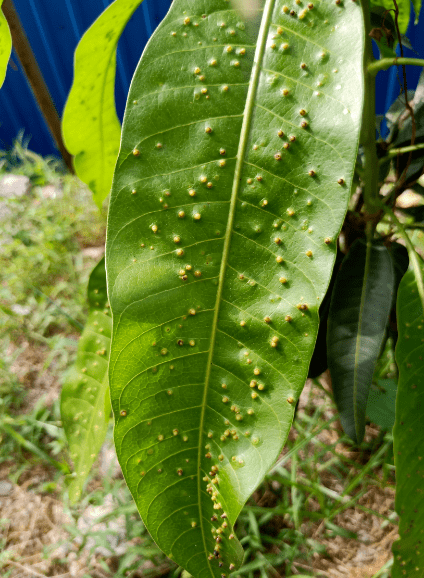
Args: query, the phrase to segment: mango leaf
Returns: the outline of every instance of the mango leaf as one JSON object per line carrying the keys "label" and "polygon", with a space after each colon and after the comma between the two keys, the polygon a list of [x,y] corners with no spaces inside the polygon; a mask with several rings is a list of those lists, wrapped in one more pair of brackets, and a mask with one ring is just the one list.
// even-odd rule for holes
{"label": "mango leaf", "polygon": [[[422,427],[422,406],[424,391],[424,304],[419,295],[414,271],[410,269],[405,275],[400,285],[397,300],[397,312],[399,336],[395,353],[399,372],[398,390],[396,400],[396,419],[393,431],[394,441],[394,456],[396,471],[396,493],[395,508],[400,517],[399,531],[400,539],[394,542],[392,548],[394,559],[391,578],[422,578],[424,563],[424,550],[420,545],[422,541],[424,501],[424,431]],[[420,260],[420,266],[424,275],[424,263]]]}
{"label": "mango leaf", "polygon": [[121,127],[116,111],[115,100],[116,49],[120,37],[128,21],[142,0],[115,0],[100,16],[82,37],[75,51],[74,66],[74,81],[65,108],[62,121],[62,129],[65,145],[74,158],[74,165],[77,176],[91,188],[95,203],[100,207],[110,191],[115,163],[118,155]]}
{"label": "mango leaf", "polygon": [[[401,34],[405,34],[407,30],[410,18],[410,0],[397,0],[397,4],[399,9],[399,15],[398,19],[399,29]],[[394,5],[393,0],[370,0],[370,5],[372,10],[376,8],[384,8],[385,10],[389,10],[393,20],[394,18]],[[417,8],[420,0],[415,0]],[[415,10],[415,4],[414,7]]]}
{"label": "mango leaf", "polygon": [[[0,9],[0,87],[2,86],[5,78],[7,67],[11,52],[12,48],[12,41],[9,27],[6,19],[2,10]],[[0,8],[3,3],[3,0],[0,0]]]}
{"label": "mango leaf", "polygon": [[391,379],[379,379],[376,386],[372,385],[370,389],[367,405],[366,414],[371,421],[387,431],[391,431],[395,421],[395,407],[397,384],[395,380]]}
{"label": "mango leaf", "polygon": [[306,378],[318,328],[318,309],[329,283],[336,252],[336,240],[345,216],[357,150],[363,100],[362,64],[364,37],[360,4],[352,2],[337,5],[328,0],[307,7],[278,0],[263,0],[249,18],[243,17],[226,0],[176,0],[146,48],[131,85],[109,211],[106,259],[108,293],[113,314],[110,380],[116,450],[126,480],[148,531],[163,551],[196,578],[226,574],[241,563],[243,551],[232,530],[240,510],[274,462],[288,436],[296,403]]}
{"label": "mango leaf", "polygon": [[328,363],[331,375],[335,402],[340,413],[340,418],[344,431],[357,444],[361,443],[365,432],[366,411],[369,391],[374,371],[381,349],[392,303],[395,278],[392,258],[386,247],[378,242],[365,242],[359,238],[352,246],[342,265],[334,287],[330,309],[328,325],[327,342]]}
{"label": "mango leaf", "polygon": [[61,415],[64,428],[69,444],[71,457],[74,463],[74,473],[70,476],[69,495],[71,503],[75,503],[80,497],[84,483],[104,441],[111,414],[111,408],[107,374],[112,324],[108,308],[102,309],[107,303],[104,298],[106,287],[105,261],[104,257],[94,269],[90,277],[88,292],[91,309],[87,322],[79,342],[76,364],[67,373],[61,393]]}

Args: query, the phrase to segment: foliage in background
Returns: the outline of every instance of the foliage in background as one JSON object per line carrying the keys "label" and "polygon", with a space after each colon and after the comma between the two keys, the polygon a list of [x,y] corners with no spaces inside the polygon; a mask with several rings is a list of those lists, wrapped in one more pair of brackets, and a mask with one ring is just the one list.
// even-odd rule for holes
{"label": "foliage in background", "polygon": [[111,413],[108,377],[108,367],[112,322],[107,302],[105,262],[103,258],[91,273],[88,288],[90,313],[79,341],[76,363],[65,376],[61,397],[61,413],[74,467],[69,488],[70,502],[74,503],[80,498],[84,483],[96,459],[104,441]]}
{"label": "foliage in background", "polygon": [[65,145],[74,158],[74,164],[77,176],[89,186],[93,193],[94,200],[99,208],[110,191],[115,163],[118,155],[121,131],[120,123],[116,113],[115,98],[116,54],[118,41],[128,21],[137,7],[141,4],[142,0],[115,0],[99,17],[80,40],[75,53],[74,80],[65,108],[62,121],[62,128]]}
{"label": "foliage in background", "polygon": [[1,6],[3,4],[3,0],[0,0],[0,89],[4,81],[12,47],[12,41],[10,32],[8,24],[4,16]]}

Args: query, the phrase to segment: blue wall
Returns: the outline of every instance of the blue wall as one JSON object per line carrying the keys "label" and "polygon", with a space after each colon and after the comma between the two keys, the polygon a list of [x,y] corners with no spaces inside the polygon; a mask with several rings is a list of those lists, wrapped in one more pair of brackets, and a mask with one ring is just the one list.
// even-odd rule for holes
{"label": "blue wall", "polygon": [[[73,54],[80,36],[113,0],[13,0],[60,116],[72,83],[73,71]],[[20,129],[25,129],[25,137],[30,137],[29,148],[43,155],[58,153],[28,85],[16,56],[13,52],[4,84],[0,92],[0,150],[11,146]],[[169,8],[172,0],[144,0],[129,23],[119,44],[116,95],[118,115],[122,119],[128,90],[131,79],[146,42]],[[396,69],[385,72],[380,72],[377,77],[377,113],[382,115],[400,92]],[[424,19],[417,27],[410,23],[407,35],[419,56],[424,59]],[[415,89],[421,69],[417,67],[408,67],[408,89]],[[417,56],[407,48],[405,56]]]}

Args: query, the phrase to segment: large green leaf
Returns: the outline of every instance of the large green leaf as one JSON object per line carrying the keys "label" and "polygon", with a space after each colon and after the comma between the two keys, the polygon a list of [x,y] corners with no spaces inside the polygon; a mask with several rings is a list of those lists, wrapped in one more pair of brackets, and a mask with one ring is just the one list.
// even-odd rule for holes
{"label": "large green leaf", "polygon": [[[396,419],[393,431],[394,441],[394,454],[396,470],[396,510],[400,517],[399,533],[401,538],[393,543],[394,564],[392,570],[392,578],[422,578],[424,571],[424,549],[422,545],[422,536],[424,532],[424,430],[422,425],[424,386],[424,304],[419,295],[414,270],[408,270],[400,285],[397,300],[397,312],[399,336],[396,349],[396,359],[399,370],[399,378],[396,402]],[[424,275],[424,267],[421,261],[421,269]]]}
{"label": "large green leaf", "polygon": [[130,89],[109,212],[106,259],[109,297],[113,314],[110,380],[117,454],[125,477],[146,526],[161,549],[194,576],[218,576],[241,563],[243,549],[233,536],[233,526],[243,505],[277,457],[288,436],[296,403],[304,384],[318,328],[318,307],[326,292],[334,262],[337,236],[345,215],[357,149],[363,98],[362,62],[364,38],[361,7],[356,2],[336,4],[328,0],[309,6],[275,0],[264,0],[250,20],[242,18],[226,0],[176,0],[144,52]]}
{"label": "large green leaf", "polygon": [[74,164],[77,176],[91,188],[96,204],[100,207],[110,191],[115,163],[118,156],[121,128],[116,112],[115,98],[116,50],[119,39],[129,19],[143,0],[115,0],[100,16],[82,37],[76,49],[74,63],[74,81],[65,108],[62,121],[62,129],[65,145],[74,158]]}
{"label": "large green leaf", "polygon": [[106,304],[106,285],[105,262],[103,258],[91,273],[88,290],[90,313],[79,343],[76,363],[67,373],[61,393],[61,417],[70,448],[70,454],[74,464],[74,470],[69,487],[69,496],[72,504],[80,498],[84,483],[104,441],[111,414],[111,408],[107,373],[112,325],[109,311],[107,307],[103,310]]}
{"label": "large green leaf", "polygon": [[[410,0],[397,0],[397,4],[399,9],[399,15],[398,19],[399,29],[401,34],[405,34],[407,30],[410,18],[410,12],[411,8],[410,4]],[[387,10],[390,10],[394,19],[394,5],[393,0],[370,0],[371,8],[375,7],[376,8],[383,7]],[[419,7],[420,0],[415,0],[414,5],[415,12]]]}
{"label": "large green leaf", "polygon": [[367,243],[359,238],[352,246],[343,263],[335,284],[330,307],[327,338],[328,363],[332,380],[334,396],[344,431],[357,443],[361,442],[364,435],[368,394],[377,360],[381,349],[392,304],[395,278],[392,258],[386,247],[377,241]]}
{"label": "large green leaf", "polygon": [[[6,19],[4,15],[2,10],[0,9],[0,88],[4,81],[6,73],[7,67],[8,62],[10,57],[12,46],[12,41],[9,27]],[[0,8],[3,3],[3,0],[0,0]]]}

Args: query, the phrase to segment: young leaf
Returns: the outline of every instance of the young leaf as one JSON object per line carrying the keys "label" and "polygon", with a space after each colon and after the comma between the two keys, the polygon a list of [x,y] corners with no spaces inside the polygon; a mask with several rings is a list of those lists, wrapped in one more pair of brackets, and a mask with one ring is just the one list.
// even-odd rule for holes
{"label": "young leaf", "polygon": [[120,37],[129,19],[143,0],[115,0],[100,16],[82,37],[75,52],[74,73],[74,81],[65,108],[62,121],[62,128],[65,145],[74,158],[74,164],[77,176],[91,188],[96,204],[100,207],[110,191],[115,163],[118,155],[121,129],[115,106],[116,49]]}
{"label": "young leaf", "polygon": [[109,211],[106,260],[109,296],[114,317],[110,369],[111,398],[115,417],[115,443],[122,470],[144,522],[159,547],[195,577],[221,576],[240,564],[243,550],[233,535],[233,526],[243,505],[274,462],[288,436],[296,403],[304,384],[318,328],[318,307],[328,287],[336,251],[336,240],[345,214],[356,156],[363,98],[362,64],[364,37],[360,4],[326,1],[288,8],[282,0],[263,0],[251,19],[244,18],[225,0],[176,0],[144,52],[131,85]]}
{"label": "young leaf", "polygon": [[392,258],[386,247],[378,242],[367,243],[359,238],[352,246],[344,261],[337,277],[330,307],[327,338],[327,354],[335,401],[340,414],[340,418],[344,431],[358,444],[362,441],[365,430],[366,411],[368,396],[376,363],[380,352],[393,299],[394,274]]}
{"label": "young leaf", "polygon": [[3,5],[3,0],[0,0],[0,88],[4,81],[6,73],[7,67],[8,62],[10,57],[12,46],[12,41],[9,27],[6,19],[1,8],[2,3]]}
{"label": "young leaf", "polygon": [[[405,34],[408,27],[409,22],[410,18],[410,0],[397,0],[397,4],[399,9],[399,15],[398,19],[399,29],[401,34]],[[372,9],[384,8],[386,10],[394,11],[394,5],[393,0],[370,0],[370,4]],[[417,7],[420,0],[415,0]],[[394,12],[390,13],[394,15]]]}
{"label": "young leaf", "polygon": [[74,464],[74,471],[69,488],[69,496],[72,504],[80,498],[83,485],[103,443],[109,422],[111,410],[107,373],[112,325],[110,315],[102,310],[107,301],[103,298],[106,288],[105,262],[103,257],[90,276],[88,292],[91,309],[89,317],[79,342],[76,364],[68,371],[61,393],[61,417],[70,448],[70,454]]}
{"label": "young leaf", "polygon": [[[422,407],[424,376],[424,365],[423,361],[424,351],[423,333],[424,319],[424,304],[419,295],[414,271],[410,269],[405,275],[400,285],[397,300],[397,312],[399,336],[396,349],[396,359],[399,370],[399,378],[396,402],[396,419],[393,431],[394,441],[394,455],[396,470],[396,510],[400,517],[399,533],[401,538],[392,545],[394,564],[392,570],[392,578],[400,578],[404,576],[411,578],[422,578],[424,565],[424,550],[419,546],[422,540],[424,497],[424,431],[422,427]],[[420,266],[424,275],[424,267],[421,259]]]}

